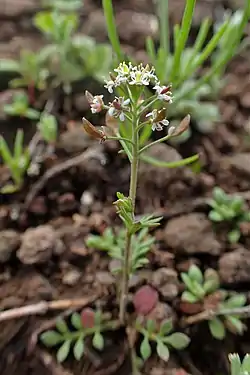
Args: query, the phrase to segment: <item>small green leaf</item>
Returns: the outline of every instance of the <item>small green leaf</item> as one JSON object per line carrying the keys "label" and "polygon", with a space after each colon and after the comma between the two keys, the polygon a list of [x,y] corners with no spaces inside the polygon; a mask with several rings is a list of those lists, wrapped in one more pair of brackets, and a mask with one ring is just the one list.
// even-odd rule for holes
{"label": "small green leaf", "polygon": [[92,342],[92,343],[94,347],[95,348],[99,350],[102,350],[104,347],[104,339],[100,332],[96,332],[94,335]]}
{"label": "small green leaf", "polygon": [[223,305],[228,307],[233,308],[241,307],[245,305],[247,300],[246,296],[244,294],[236,293],[236,294],[230,297],[225,301]]}
{"label": "small green leaf", "polygon": [[67,358],[69,354],[70,350],[71,340],[68,340],[64,342],[57,352],[56,358],[57,356],[57,361],[60,363],[64,362]]}
{"label": "small green leaf", "polygon": [[189,337],[183,333],[179,332],[178,332],[171,334],[172,335],[166,337],[163,339],[164,343],[166,343],[170,344],[173,348],[178,349],[183,349],[188,346],[188,345],[190,341]]}
{"label": "small green leaf", "polygon": [[159,357],[166,362],[168,361],[170,355],[168,347],[161,341],[158,341],[157,344],[156,350]]}
{"label": "small green leaf", "polygon": [[194,264],[189,268],[188,273],[189,277],[193,280],[194,280],[200,284],[202,284],[203,280],[203,275],[199,267]]}
{"label": "small green leaf", "polygon": [[140,352],[143,359],[145,361],[150,357],[152,352],[148,337],[144,336],[144,338],[140,346]]}
{"label": "small green leaf", "polygon": [[248,354],[246,354],[242,362],[242,370],[243,374],[245,372],[250,373],[250,355]]}
{"label": "small green leaf", "polygon": [[150,332],[150,334],[155,332],[156,328],[156,324],[155,321],[151,320],[153,319],[148,319],[146,324],[146,328],[148,332],[149,334]]}
{"label": "small green leaf", "polygon": [[229,359],[231,366],[231,375],[240,375],[241,373],[241,363],[240,358],[238,354],[231,354],[229,355]]}
{"label": "small green leaf", "polygon": [[239,229],[235,229],[231,231],[228,234],[228,239],[230,243],[237,243],[239,240],[241,236],[241,233]]}
{"label": "small green leaf", "polygon": [[62,333],[66,333],[68,332],[68,328],[66,323],[65,320],[60,317],[60,318],[57,319],[56,323],[56,327],[58,331]]}
{"label": "small green leaf", "polygon": [[195,296],[195,295],[188,291],[184,291],[182,294],[181,298],[182,300],[183,301],[191,303],[195,303],[199,301],[199,297]]}
{"label": "small green leaf", "polygon": [[222,322],[219,318],[213,318],[213,319],[208,321],[209,328],[212,335],[214,337],[217,339],[221,340],[224,339],[226,332],[225,333],[225,328]]}
{"label": "small green leaf", "polygon": [[164,336],[171,332],[173,328],[173,324],[171,319],[167,319],[169,320],[164,320],[161,325],[160,330],[160,335],[163,336]]}
{"label": "small green leaf", "polygon": [[216,211],[213,210],[209,212],[208,216],[210,220],[216,222],[220,222],[224,220],[224,219],[220,213]]}
{"label": "small green leaf", "polygon": [[83,337],[79,337],[79,338],[76,342],[73,349],[73,352],[75,359],[79,361],[84,353],[84,346]]}
{"label": "small green leaf", "polygon": [[58,344],[63,341],[63,336],[57,332],[52,330],[50,330],[45,332],[40,335],[40,339],[45,346],[50,347],[56,346]]}
{"label": "small green leaf", "polygon": [[226,322],[228,322],[227,326],[230,331],[234,333],[240,334],[240,335],[244,332],[245,326],[242,321],[238,318],[234,316],[228,315],[226,318]]}
{"label": "small green leaf", "polygon": [[83,329],[82,323],[81,321],[81,317],[79,313],[75,312],[71,315],[71,323],[73,327],[77,330],[79,330]]}

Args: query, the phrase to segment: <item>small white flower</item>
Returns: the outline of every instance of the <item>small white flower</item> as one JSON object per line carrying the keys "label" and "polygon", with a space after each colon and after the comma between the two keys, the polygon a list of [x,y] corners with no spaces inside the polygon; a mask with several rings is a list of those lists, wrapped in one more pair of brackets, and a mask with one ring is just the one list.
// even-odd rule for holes
{"label": "small white flower", "polygon": [[123,63],[120,63],[118,67],[115,69],[114,70],[117,74],[118,72],[118,76],[123,77],[125,76],[126,78],[129,74],[131,69],[132,69],[132,65],[130,62],[128,66],[125,62],[121,62]]}
{"label": "small white flower", "polygon": [[154,110],[146,115],[146,117],[150,117],[150,121],[152,125],[152,130],[155,131],[159,131],[163,130],[163,127],[169,125],[169,121],[165,118],[162,119],[160,113],[161,112],[156,109],[154,109]]}
{"label": "small white flower", "polygon": [[125,119],[125,111],[129,111],[129,107],[128,106],[130,102],[130,98],[126,99],[123,97],[116,97],[114,101],[111,104],[110,102],[110,107],[108,111],[108,114],[113,117],[121,119],[120,120],[120,121],[124,121]]}
{"label": "small white flower", "polygon": [[95,96],[94,95],[93,100],[91,104],[90,103],[91,111],[93,114],[101,112],[104,106],[103,97],[103,95],[97,95],[99,96]]}
{"label": "small white flower", "polygon": [[106,87],[109,93],[113,93],[114,89],[115,85],[116,86],[114,81],[112,80],[105,80],[106,85],[104,85],[105,89]]}
{"label": "small white flower", "polygon": [[171,91],[171,87],[169,86],[160,86],[158,82],[153,88],[156,92],[158,99],[161,100],[165,101],[169,103],[172,103],[173,99]]}
{"label": "small white flower", "polygon": [[129,84],[132,85],[143,85],[148,86],[150,82],[150,76],[146,73],[139,71],[132,71],[130,75],[130,79]]}

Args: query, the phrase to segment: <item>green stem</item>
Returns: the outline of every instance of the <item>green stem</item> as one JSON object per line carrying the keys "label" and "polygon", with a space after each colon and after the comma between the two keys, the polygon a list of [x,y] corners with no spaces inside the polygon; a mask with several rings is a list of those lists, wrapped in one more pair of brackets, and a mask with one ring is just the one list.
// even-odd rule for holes
{"label": "green stem", "polygon": [[130,140],[130,139],[123,137],[119,137],[107,136],[107,138],[105,139],[110,140],[116,140],[121,141],[119,140],[123,141],[128,142],[133,145],[134,145],[133,141]]}
{"label": "green stem", "polygon": [[139,155],[144,152],[151,147],[159,143],[166,141],[172,137],[168,135],[155,141],[145,146],[140,150],[139,151],[138,155],[139,153]]}
{"label": "green stem", "polygon": [[[125,249],[124,258],[124,262],[121,286],[120,302],[119,311],[119,319],[122,324],[126,323],[125,322],[126,305],[128,293],[129,285],[130,270],[131,256],[131,243],[132,235],[127,228],[126,234]],[[138,123],[137,116],[137,112],[134,108],[133,119],[133,142],[132,153],[131,168],[130,183],[129,198],[131,199],[133,206],[133,216],[135,212],[135,205],[137,184],[139,157],[138,151],[139,147],[139,141],[137,129]]]}

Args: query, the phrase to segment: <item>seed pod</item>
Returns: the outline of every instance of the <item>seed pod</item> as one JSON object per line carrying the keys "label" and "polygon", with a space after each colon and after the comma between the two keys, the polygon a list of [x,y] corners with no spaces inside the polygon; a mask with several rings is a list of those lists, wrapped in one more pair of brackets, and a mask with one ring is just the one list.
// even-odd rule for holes
{"label": "seed pod", "polygon": [[83,124],[84,130],[85,130],[87,134],[88,134],[92,137],[96,139],[99,139],[101,143],[105,141],[106,140],[106,136],[103,131],[98,130],[98,129],[85,118],[84,117],[82,118]]}
{"label": "seed pod", "polygon": [[170,127],[168,134],[172,137],[178,136],[182,134],[184,132],[189,128],[191,118],[189,114],[180,122],[180,124],[176,128]]}
{"label": "seed pod", "polygon": [[92,104],[93,102],[94,97],[90,92],[86,90],[85,93],[86,98],[89,104]]}

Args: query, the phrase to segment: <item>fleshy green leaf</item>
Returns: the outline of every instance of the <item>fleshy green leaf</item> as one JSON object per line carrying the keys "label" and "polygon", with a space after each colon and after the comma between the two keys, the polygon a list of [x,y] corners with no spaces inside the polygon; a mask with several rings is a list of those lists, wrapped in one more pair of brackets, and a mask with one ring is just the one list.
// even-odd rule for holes
{"label": "fleshy green leaf", "polygon": [[45,332],[40,335],[40,339],[43,344],[48,347],[52,347],[57,345],[58,344],[62,342],[63,338],[63,336],[59,333],[55,331],[51,330]]}
{"label": "fleshy green leaf", "polygon": [[183,301],[191,303],[195,303],[199,301],[199,297],[195,296],[195,295],[188,291],[184,291],[182,294],[181,298],[182,300]]}
{"label": "fleshy green leaf", "polygon": [[229,360],[231,364],[231,375],[240,375],[241,371],[241,363],[240,358],[238,354],[230,354],[229,356]]}
{"label": "fleshy green leaf", "polygon": [[170,355],[168,347],[161,341],[158,341],[157,344],[156,350],[159,357],[166,362],[168,361]]}
{"label": "fleshy green leaf", "polygon": [[228,322],[227,326],[230,331],[234,333],[240,334],[240,336],[243,332],[245,328],[245,326],[242,321],[238,318],[234,316],[228,315],[226,318],[226,322]]}
{"label": "fleshy green leaf", "polygon": [[225,301],[223,305],[228,307],[233,308],[241,307],[245,305],[247,300],[246,296],[243,294],[238,293],[230,297]]}
{"label": "fleshy green leaf", "polygon": [[218,212],[214,210],[213,210],[209,212],[208,216],[210,220],[216,222],[220,222],[224,220],[221,214]]}
{"label": "fleshy green leaf", "polygon": [[69,354],[70,350],[71,340],[68,340],[64,342],[57,352],[56,358],[57,356],[57,361],[60,363],[64,362],[67,358]]}
{"label": "fleshy green leaf", "polygon": [[150,334],[155,332],[156,328],[156,324],[154,320],[150,319],[148,319],[146,324],[146,328],[148,332],[149,334],[150,332]]}
{"label": "fleshy green leaf", "polygon": [[171,319],[170,319],[163,321],[160,328],[160,335],[163,336],[164,336],[171,332],[173,328],[173,324]]}
{"label": "fleshy green leaf", "polygon": [[231,231],[228,234],[228,239],[230,243],[237,243],[239,240],[241,236],[241,233],[239,229],[235,229]]}
{"label": "fleshy green leaf", "polygon": [[73,352],[75,359],[79,361],[83,355],[84,353],[84,346],[83,337],[80,337],[76,342],[73,349]]}
{"label": "fleshy green leaf", "polygon": [[99,350],[102,350],[104,347],[104,339],[102,335],[101,336],[100,332],[96,332],[94,335],[92,342],[92,343],[94,347],[95,348]]}
{"label": "fleshy green leaf", "polygon": [[61,318],[58,318],[56,322],[56,326],[57,330],[61,333],[66,333],[68,332],[68,328],[66,323],[65,320],[60,317]]}
{"label": "fleshy green leaf", "polygon": [[217,339],[221,340],[224,339],[225,335],[225,328],[222,322],[219,318],[213,318],[213,319],[208,321],[209,328],[212,335],[214,337]]}
{"label": "fleshy green leaf", "polygon": [[152,352],[148,337],[144,336],[144,338],[140,346],[140,352],[143,359],[145,361],[150,357]]}
{"label": "fleshy green leaf", "polygon": [[142,154],[140,157],[142,160],[152,165],[159,167],[171,168],[175,168],[187,165],[192,163],[198,160],[199,159],[199,155],[194,155],[188,158],[183,159],[178,161],[172,162],[165,162],[152,157],[147,155]]}
{"label": "fleshy green leaf", "polygon": [[81,317],[79,313],[75,312],[71,315],[71,323],[73,327],[77,330],[83,329],[82,323],[81,321]]}
{"label": "fleshy green leaf", "polygon": [[178,349],[183,349],[188,346],[188,345],[190,341],[189,337],[183,333],[179,332],[178,332],[171,334],[171,335],[164,338],[163,341],[168,344],[170,344],[173,348]]}
{"label": "fleshy green leaf", "polygon": [[202,284],[203,280],[203,275],[199,267],[194,264],[189,268],[188,273],[189,277],[193,280],[194,280],[199,283]]}
{"label": "fleshy green leaf", "polygon": [[245,372],[250,373],[250,355],[248,354],[246,354],[242,362],[242,370],[243,374]]}

